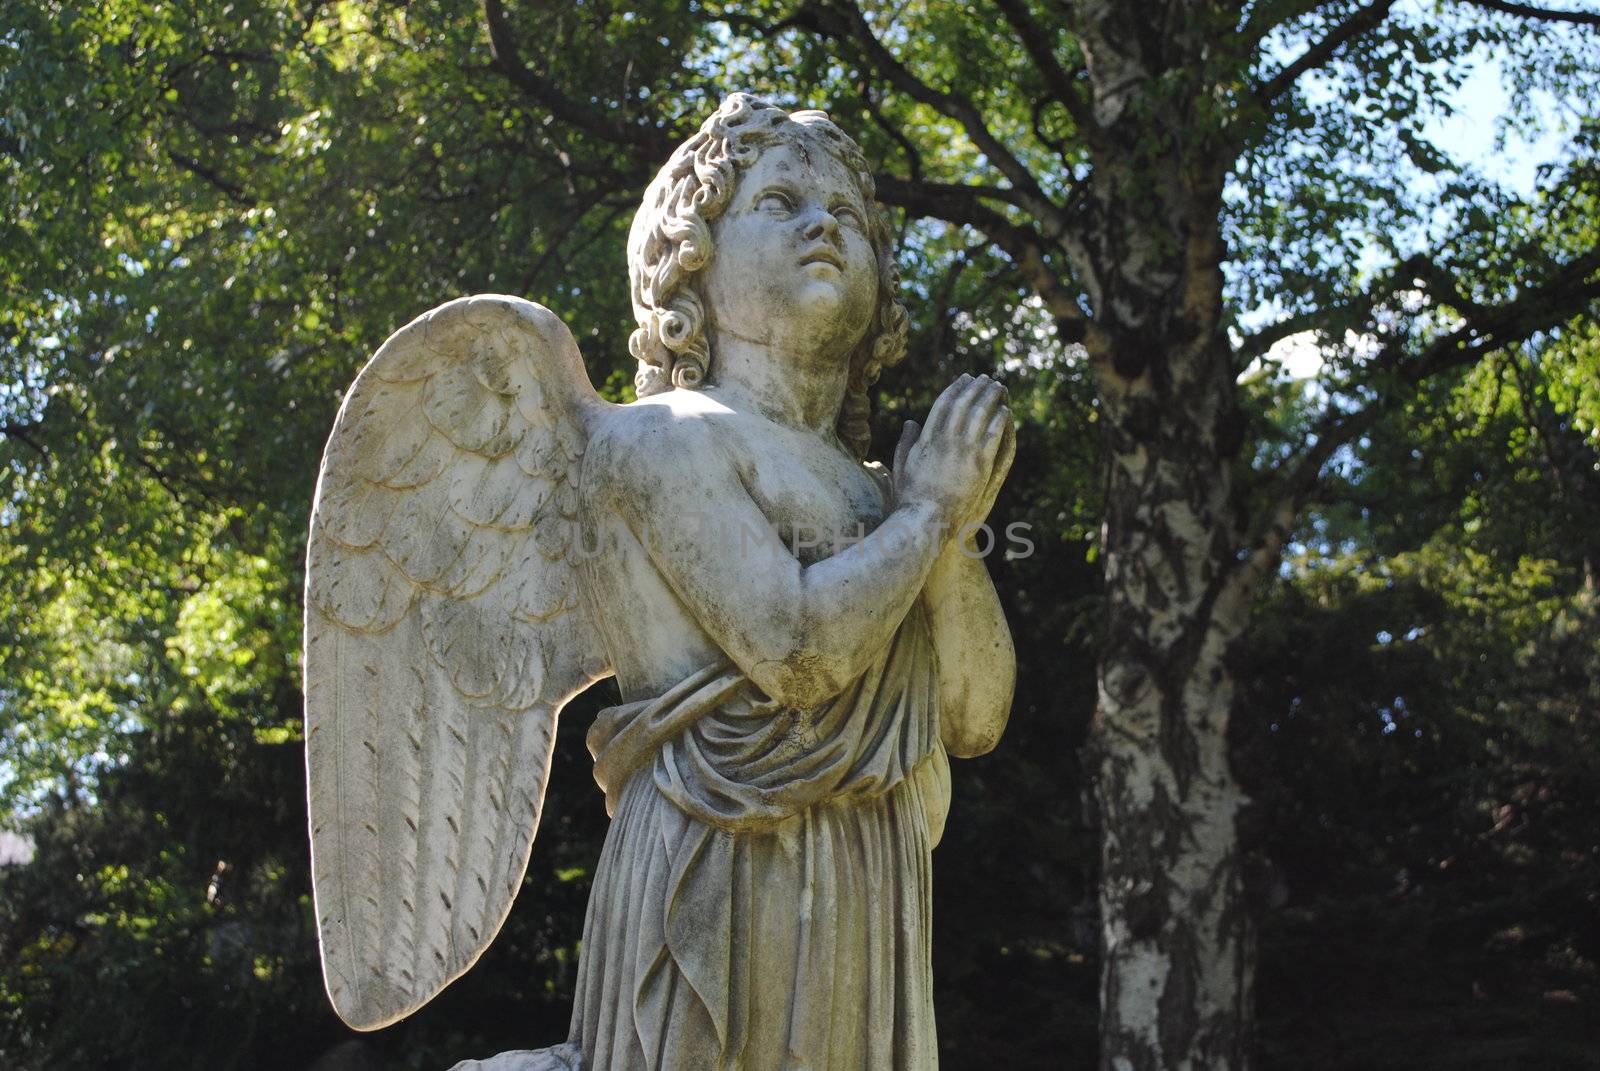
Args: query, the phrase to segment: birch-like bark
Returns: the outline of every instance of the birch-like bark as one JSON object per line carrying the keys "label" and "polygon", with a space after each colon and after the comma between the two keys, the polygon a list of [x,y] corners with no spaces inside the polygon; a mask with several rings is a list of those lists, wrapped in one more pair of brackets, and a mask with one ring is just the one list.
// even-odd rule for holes
{"label": "birch-like bark", "polygon": [[1253,1017],[1254,927],[1245,903],[1239,823],[1246,802],[1230,768],[1226,733],[1235,690],[1228,655],[1245,628],[1249,585],[1240,585],[1232,473],[1241,433],[1232,351],[1222,327],[1222,187],[1229,157],[1206,106],[1206,5],[1169,3],[1163,25],[1151,26],[1148,10],[1107,1],[1078,4],[1097,124],[1089,239],[1100,296],[1085,341],[1097,372],[1108,466],[1104,533],[1108,619],[1091,753],[1102,832],[1100,903],[1103,929],[1101,1067],[1118,1071],[1236,1071],[1249,1065]]}
{"label": "birch-like bark", "polygon": [[1102,838],[1100,901],[1103,931],[1101,1065],[1119,1071],[1247,1068],[1252,1027],[1253,928],[1244,897],[1238,820],[1246,802],[1229,766],[1227,727],[1235,689],[1227,655],[1243,631],[1247,604],[1231,581],[1228,457],[1217,428],[1232,401],[1217,391],[1212,364],[1226,355],[1200,351],[1163,361],[1123,387],[1108,421],[1108,508],[1104,531],[1109,621],[1101,664],[1093,749]]}

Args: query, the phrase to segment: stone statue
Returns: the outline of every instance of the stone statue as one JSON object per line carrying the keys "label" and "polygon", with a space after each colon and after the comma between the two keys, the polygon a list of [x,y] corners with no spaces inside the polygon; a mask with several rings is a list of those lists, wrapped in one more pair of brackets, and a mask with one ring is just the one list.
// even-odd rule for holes
{"label": "stone statue", "polygon": [[614,406],[594,393],[569,330],[542,306],[493,295],[450,301],[392,335],[355,380],[326,449],[311,527],[306,594],[306,734],[315,897],[327,992],[352,1027],[373,1030],[413,1012],[469,968],[497,933],[521,884],[540,815],[558,712],[575,693],[614,673],[624,702],[601,713],[587,736],[612,820],[587,909],[571,1033],[565,1044],[463,1068],[916,1070],[937,1066],[930,960],[930,858],[950,799],[947,758],[992,749],[1007,720],[1014,678],[1012,643],[985,566],[961,532],[986,518],[1015,450],[1002,386],[963,375],[899,441],[893,471],[864,462],[868,387],[904,350],[906,312],[896,301],[891,239],[859,148],[819,111],[786,112],[746,94],[731,95],[650,184],[628,240],[639,401]]}

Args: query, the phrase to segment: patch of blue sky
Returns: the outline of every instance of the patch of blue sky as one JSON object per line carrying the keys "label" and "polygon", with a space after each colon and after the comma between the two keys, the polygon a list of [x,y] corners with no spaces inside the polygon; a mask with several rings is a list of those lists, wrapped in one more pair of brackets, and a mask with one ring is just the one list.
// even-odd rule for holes
{"label": "patch of blue sky", "polygon": [[[1422,251],[1455,229],[1456,203],[1441,194],[1456,175],[1498,186],[1505,193],[1523,200],[1535,197],[1548,171],[1564,159],[1578,120],[1570,102],[1562,102],[1545,89],[1514,90],[1508,52],[1481,46],[1470,53],[1435,60],[1434,68],[1452,67],[1458,80],[1454,89],[1431,102],[1418,117],[1417,136],[1452,162],[1453,169],[1433,176],[1409,164],[1402,181],[1419,204],[1433,203],[1407,232],[1383,237],[1403,254]],[[1315,381],[1328,365],[1330,355],[1309,332],[1286,337],[1270,350],[1266,361],[1294,380]],[[1328,103],[1341,96],[1345,88],[1336,62],[1327,69],[1302,77],[1299,87],[1313,103]],[[1317,34],[1287,33],[1267,44],[1272,58],[1278,65],[1292,62]],[[1284,308],[1269,300],[1243,312],[1238,319],[1242,330],[1252,333],[1282,317]],[[1387,267],[1391,260],[1378,241],[1369,239],[1359,251],[1358,271],[1369,276]],[[1390,18],[1438,21],[1439,5],[1412,0],[1400,0]],[[1591,39],[1588,28],[1542,26],[1543,31],[1571,42]],[[1249,263],[1230,265],[1234,274],[1250,270]]]}

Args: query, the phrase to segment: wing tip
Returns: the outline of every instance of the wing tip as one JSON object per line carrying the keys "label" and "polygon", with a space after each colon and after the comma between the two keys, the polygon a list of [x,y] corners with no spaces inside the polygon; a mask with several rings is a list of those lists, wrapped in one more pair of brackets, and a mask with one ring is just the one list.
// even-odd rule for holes
{"label": "wing tip", "polygon": [[390,985],[365,987],[352,999],[348,991],[342,989],[337,992],[330,983],[326,988],[330,1003],[340,1020],[352,1030],[367,1033],[384,1029],[411,1015],[427,1002],[409,998]]}

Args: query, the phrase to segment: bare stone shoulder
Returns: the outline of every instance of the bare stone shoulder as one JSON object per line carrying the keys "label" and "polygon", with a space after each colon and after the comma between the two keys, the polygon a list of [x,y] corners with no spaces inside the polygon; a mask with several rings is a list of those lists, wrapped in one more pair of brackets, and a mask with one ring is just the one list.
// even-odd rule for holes
{"label": "bare stone shoulder", "polygon": [[589,504],[612,509],[636,508],[665,494],[692,493],[697,497],[705,495],[721,472],[736,480],[725,440],[718,427],[727,410],[695,391],[673,391],[610,410],[593,428],[580,474],[580,493]]}

